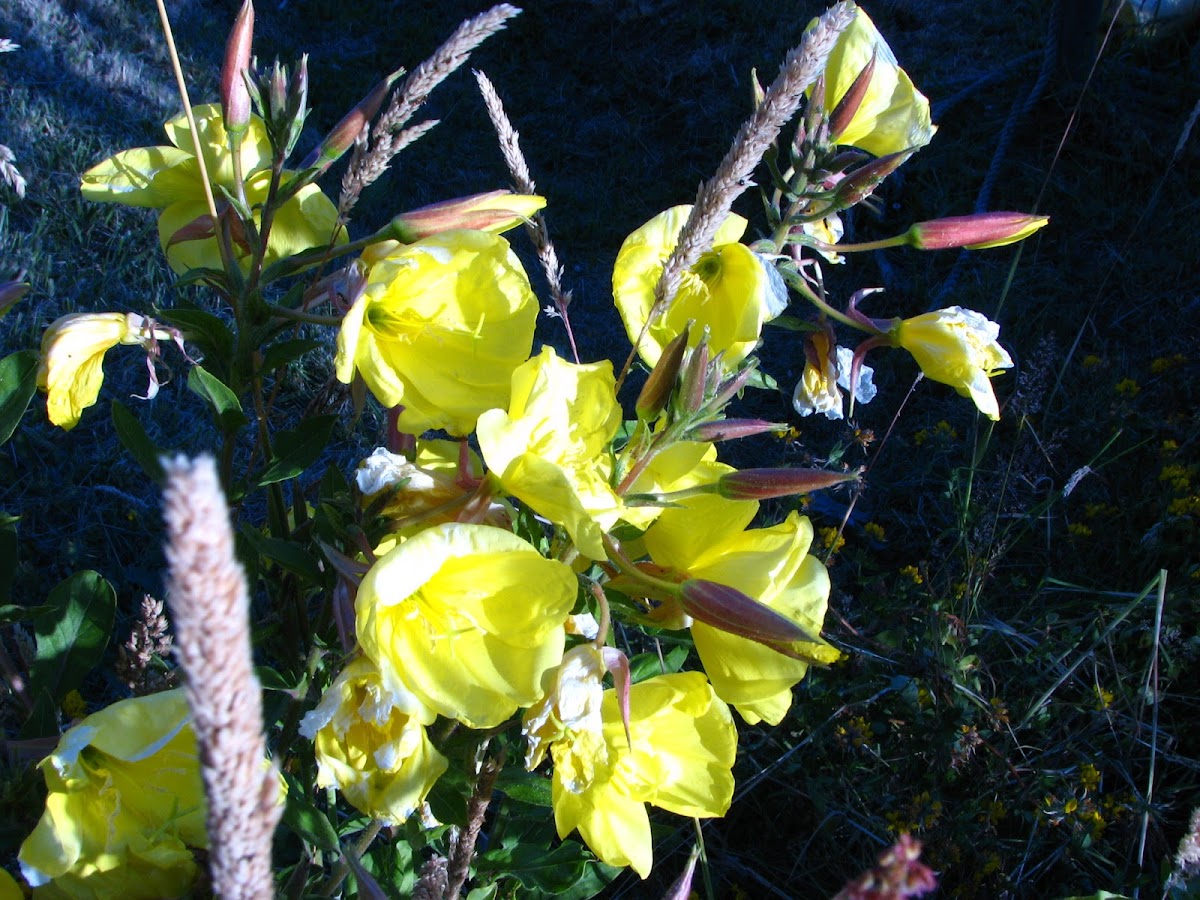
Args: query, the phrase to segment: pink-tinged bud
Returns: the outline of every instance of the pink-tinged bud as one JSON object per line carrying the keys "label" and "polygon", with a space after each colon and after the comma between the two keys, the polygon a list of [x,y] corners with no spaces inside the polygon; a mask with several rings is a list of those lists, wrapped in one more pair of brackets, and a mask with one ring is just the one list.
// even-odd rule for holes
{"label": "pink-tinged bud", "polygon": [[969,249],[982,249],[1004,246],[1024,239],[1045,226],[1050,217],[1017,212],[1002,211],[963,216],[943,218],[914,224],[907,234],[908,244],[923,250],[934,250],[963,247]]}
{"label": "pink-tinged bud", "polygon": [[389,93],[394,82],[402,74],[403,70],[398,70],[380,81],[372,89],[329,133],[322,142],[305,160],[300,168],[305,169],[315,167],[326,168],[352,147],[362,131],[376,115]]}
{"label": "pink-tinged bud", "polygon": [[655,418],[666,405],[674,388],[679,375],[689,336],[690,328],[686,327],[664,349],[658,361],[650,373],[637,399],[635,406],[637,417],[645,422]]}
{"label": "pink-tinged bud", "polygon": [[848,128],[858,111],[867,93],[875,69],[876,53],[872,51],[872,56],[847,90],[829,118],[829,131],[831,142],[836,143],[839,136]]}
{"label": "pink-tinged bud", "polygon": [[235,20],[227,41],[220,82],[220,93],[225,131],[236,136],[244,133],[249,124],[251,111],[251,99],[246,84],[245,74],[250,62],[254,23],[254,12],[252,0],[245,0]]}
{"label": "pink-tinged bud", "polygon": [[696,413],[704,403],[708,373],[709,354],[707,340],[702,338],[699,344],[692,349],[683,368],[680,390],[683,408],[688,413]]}
{"label": "pink-tinged bud", "polygon": [[735,500],[762,500],[795,495],[828,488],[842,483],[858,481],[858,472],[838,472],[820,469],[798,468],[764,468],[737,471],[721,476],[717,483],[717,493],[722,497]]}
{"label": "pink-tinged bud", "polygon": [[834,198],[834,206],[838,209],[845,209],[853,206],[871,195],[882,181],[915,153],[917,148],[911,148],[875,159],[850,173],[837,186]]}
{"label": "pink-tinged bud", "polygon": [[501,233],[526,221],[546,205],[546,199],[538,195],[523,195],[500,190],[435,203],[394,217],[388,228],[389,235],[402,243],[410,243],[445,231],[463,229]]}
{"label": "pink-tinged bud", "polygon": [[800,641],[819,644],[821,639],[790,619],[732,587],[701,579],[690,579],[680,584],[680,602],[685,612],[695,620],[729,633],[771,646],[785,645]]}
{"label": "pink-tinged bud", "polygon": [[10,309],[29,291],[30,287],[28,283],[17,281],[0,282],[0,316],[2,316]]}
{"label": "pink-tinged bud", "polygon": [[[214,239],[217,232],[210,214],[204,213],[174,232],[167,242],[166,249],[185,242]],[[231,239],[240,252],[247,255],[252,252],[243,223],[231,207],[227,206],[218,213],[218,220],[227,223]]]}
{"label": "pink-tinged bud", "polygon": [[719,409],[732,400],[745,386],[756,370],[755,365],[747,365],[741,369],[732,377],[728,379],[719,386],[709,407]]}
{"label": "pink-tinged bud", "polygon": [[786,425],[755,419],[729,419],[709,422],[691,428],[684,435],[684,440],[703,442],[714,442],[746,437],[769,432],[776,432],[786,429]]}

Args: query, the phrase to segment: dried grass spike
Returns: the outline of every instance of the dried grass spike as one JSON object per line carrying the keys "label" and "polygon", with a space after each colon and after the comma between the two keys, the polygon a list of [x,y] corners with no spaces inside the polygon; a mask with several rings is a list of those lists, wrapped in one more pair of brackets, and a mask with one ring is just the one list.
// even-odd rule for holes
{"label": "dried grass spike", "polygon": [[225,899],[274,897],[270,842],[281,811],[277,772],[264,764],[266,750],[262,727],[261,687],[252,669],[248,594],[244,574],[235,556],[233,536],[214,461],[206,456],[190,461],[181,456],[164,462],[168,480],[164,494],[164,520],[167,528],[168,600],[176,632],[176,654],[185,675],[185,688],[200,749],[201,768],[207,798],[210,865],[215,895]]}

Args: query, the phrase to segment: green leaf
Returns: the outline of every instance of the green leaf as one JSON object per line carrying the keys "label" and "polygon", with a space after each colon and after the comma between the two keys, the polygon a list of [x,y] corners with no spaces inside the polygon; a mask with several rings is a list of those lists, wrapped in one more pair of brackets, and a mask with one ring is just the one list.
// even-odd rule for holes
{"label": "green leaf", "polygon": [[810,333],[820,330],[820,327],[810,322],[791,315],[784,314],[768,320],[765,324],[788,331]]}
{"label": "green leaf", "polygon": [[665,653],[661,660],[657,653],[649,652],[636,655],[630,661],[631,682],[636,683],[658,675],[678,672],[687,658],[689,650],[686,645],[677,645]]}
{"label": "green leaf", "polygon": [[12,604],[0,605],[0,626],[8,625],[33,619],[47,611],[45,606],[28,607]]}
{"label": "green leaf", "polygon": [[36,380],[39,356],[38,352],[33,350],[17,351],[0,361],[0,446],[8,441],[24,414],[36,390]]}
{"label": "green leaf", "polygon": [[261,374],[266,374],[292,362],[314,349],[321,346],[322,342],[310,339],[292,339],[282,341],[272,345],[265,351],[260,371]]}
{"label": "green leaf", "polygon": [[744,386],[767,390],[778,391],[778,385],[773,377],[760,369],[755,368]]}
{"label": "green leaf", "polygon": [[329,820],[311,801],[307,796],[305,787],[295,778],[284,772],[283,776],[288,786],[287,800],[282,816],[284,824],[308,843],[330,853],[337,853],[339,849],[339,842],[337,834]]}
{"label": "green leaf", "polygon": [[295,430],[280,431],[275,440],[273,459],[257,480],[259,487],[293,478],[317,460],[327,445],[337,418],[331,415],[314,417],[304,420]]}
{"label": "green leaf", "polygon": [[198,347],[210,364],[216,368],[223,369],[228,361],[232,359],[235,338],[225,321],[211,313],[197,308],[177,307],[159,312],[158,318],[184,331],[186,336],[186,341]]}
{"label": "green leaf", "polygon": [[161,484],[166,480],[161,461],[164,451],[154,444],[137,418],[128,408],[114,399],[111,410],[114,428],[121,443],[156,484]]}
{"label": "green leaf", "polygon": [[513,767],[506,767],[501,772],[496,782],[496,788],[514,800],[540,807],[552,807],[552,784],[550,779],[532,772],[528,772],[521,768]]}
{"label": "green leaf", "polygon": [[188,388],[205,400],[212,411],[217,422],[223,431],[229,432],[235,431],[248,424],[240,403],[234,392],[220,380],[202,366],[194,365],[188,375]]}
{"label": "green leaf", "polygon": [[34,620],[36,655],[30,669],[30,687],[40,711],[35,710],[36,722],[32,718],[26,728],[46,729],[46,715],[52,715],[67,693],[78,688],[84,678],[101,659],[113,629],[116,607],[115,591],[104,578],[94,571],[83,571],[74,574],[53,589],[41,614]]}
{"label": "green leaf", "polygon": [[482,874],[505,875],[516,878],[525,888],[556,894],[569,890],[584,877],[586,865],[591,858],[580,844],[574,841],[565,841],[549,851],[542,848],[526,844],[490,849],[477,858],[477,871]]}
{"label": "green leaf", "polygon": [[260,556],[277,563],[283,568],[301,577],[307,582],[320,584],[324,581],[324,575],[317,559],[300,545],[291,541],[266,536],[249,525],[243,525],[241,531],[246,540]]}

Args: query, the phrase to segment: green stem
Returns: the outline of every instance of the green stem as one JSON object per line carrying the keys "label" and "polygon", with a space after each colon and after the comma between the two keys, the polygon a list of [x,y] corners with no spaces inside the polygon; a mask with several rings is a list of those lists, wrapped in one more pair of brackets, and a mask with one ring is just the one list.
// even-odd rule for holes
{"label": "green stem", "polygon": [[857,330],[872,334],[882,334],[880,330],[870,328],[862,322],[854,319],[834,308],[821,298],[799,277],[789,277],[785,274],[788,284],[810,302],[828,316]]}
{"label": "green stem", "polygon": [[340,326],[342,318],[338,316],[329,316],[295,310],[268,303],[266,308],[269,313],[275,317],[294,321],[336,327]]}
{"label": "green stem", "polygon": [[624,555],[616,541],[609,535],[605,534],[602,539],[610,560],[624,574],[673,596],[679,596],[679,584],[655,577],[639,569]]}

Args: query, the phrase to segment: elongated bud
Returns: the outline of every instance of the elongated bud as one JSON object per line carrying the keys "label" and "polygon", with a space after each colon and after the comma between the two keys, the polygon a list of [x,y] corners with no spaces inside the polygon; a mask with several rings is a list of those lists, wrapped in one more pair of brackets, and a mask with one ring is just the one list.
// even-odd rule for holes
{"label": "elongated bud", "polygon": [[746,437],[769,432],[776,432],[786,429],[786,425],[755,419],[729,419],[704,423],[689,429],[684,436],[685,440],[704,442],[714,442]]}
{"label": "elongated bud", "polygon": [[702,407],[705,398],[709,356],[707,338],[702,338],[698,345],[692,349],[683,368],[681,381],[680,394],[684,410],[688,413],[695,413]]}
{"label": "elongated bud", "polygon": [[839,209],[849,208],[869,197],[882,181],[902,164],[915,152],[917,148],[910,148],[871,161],[849,174],[838,184],[834,199],[834,205]]}
{"label": "elongated bud", "polygon": [[678,379],[689,336],[690,324],[666,346],[650,374],[637,399],[635,407],[638,418],[644,421],[655,418],[667,403]]}
{"label": "elongated bud", "polygon": [[329,133],[320,144],[305,160],[300,169],[316,167],[325,169],[352,147],[362,131],[377,114],[397,78],[405,71],[401,69],[382,79],[371,90]]}
{"label": "elongated bud", "polygon": [[752,364],[742,368],[733,376],[722,383],[716,390],[714,397],[709,406],[718,409],[732,400],[745,386],[756,370],[756,366]]}
{"label": "elongated bud", "polygon": [[836,143],[839,136],[848,128],[858,111],[867,93],[875,69],[876,53],[872,51],[872,56],[847,90],[829,118],[829,131],[831,143]]}
{"label": "elongated bud", "polygon": [[938,219],[914,224],[907,234],[908,244],[923,250],[935,250],[962,247],[969,249],[982,249],[1004,246],[1024,239],[1045,226],[1049,222],[1049,217],[1009,211],[1001,211]]}
{"label": "elongated bud", "polygon": [[858,481],[858,472],[838,472],[820,469],[798,468],[764,468],[737,471],[721,476],[717,483],[717,493],[722,497],[735,500],[761,500],[795,495],[828,488],[842,483]]}
{"label": "elongated bud", "polygon": [[0,282],[0,316],[2,316],[10,309],[29,291],[30,287],[29,283],[18,281],[10,281],[8,282]]}
{"label": "elongated bud", "polygon": [[820,638],[798,624],[735,588],[702,579],[690,579],[680,584],[680,603],[686,613],[696,620],[726,632],[769,645],[788,644],[799,641],[818,643]]}
{"label": "elongated bud", "polygon": [[448,230],[465,229],[501,233],[520,224],[546,206],[546,200],[543,196],[516,194],[502,190],[489,192],[435,203],[394,217],[388,227],[388,233],[391,239],[404,243],[410,243]]}
{"label": "elongated bud", "polygon": [[252,0],[245,0],[235,20],[227,41],[220,82],[220,93],[225,131],[233,136],[238,137],[246,131],[250,120],[251,102],[245,76],[250,62],[254,23],[254,12]]}

